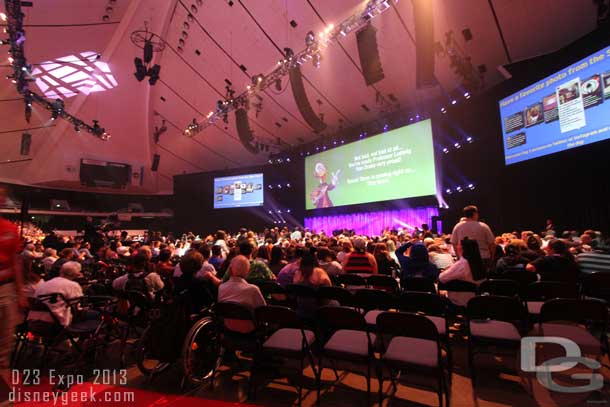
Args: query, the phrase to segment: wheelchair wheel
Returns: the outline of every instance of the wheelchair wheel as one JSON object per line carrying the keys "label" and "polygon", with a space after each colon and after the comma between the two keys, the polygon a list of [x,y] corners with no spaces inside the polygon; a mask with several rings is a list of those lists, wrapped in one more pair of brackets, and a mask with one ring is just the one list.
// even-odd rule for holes
{"label": "wheelchair wheel", "polygon": [[184,377],[185,382],[192,386],[197,386],[201,384],[212,377],[218,366],[220,350],[220,344],[218,336],[218,330],[214,322],[211,317],[205,317],[196,322],[192,327],[189,332],[184,343],[182,351],[182,358]]}
{"label": "wheelchair wheel", "polygon": [[171,364],[167,362],[163,362],[156,358],[153,352],[152,339],[152,332],[151,327],[147,327],[142,334],[136,346],[136,363],[139,370],[146,376],[150,376],[161,373],[169,368]]}

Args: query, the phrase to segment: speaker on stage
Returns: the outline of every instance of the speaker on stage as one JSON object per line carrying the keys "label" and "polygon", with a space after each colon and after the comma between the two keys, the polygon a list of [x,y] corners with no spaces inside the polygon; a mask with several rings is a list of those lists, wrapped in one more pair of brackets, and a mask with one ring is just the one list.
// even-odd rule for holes
{"label": "speaker on stage", "polygon": [[23,155],[29,155],[30,151],[32,136],[31,134],[27,133],[23,133],[21,139],[20,154]]}
{"label": "speaker on stage", "polygon": [[246,109],[241,108],[235,111],[236,122],[236,126],[240,141],[247,151],[253,154],[258,154],[259,150],[253,143],[254,137],[251,130],[249,126],[249,120]]}
{"label": "speaker on stage", "polygon": [[380,59],[376,36],[376,29],[370,23],[365,27],[358,31],[356,35],[359,55],[361,68],[363,73],[366,85],[369,86],[380,81],[385,78]]}
{"label": "speaker on stage", "polygon": [[435,75],[435,48],[434,33],[433,6],[433,2],[426,0],[412,0],[414,13],[415,36],[416,48],[416,84],[417,88],[428,87],[437,85],[437,81]]}
{"label": "speaker on stage", "polygon": [[289,70],[289,75],[292,91],[298,108],[303,118],[312,129],[317,133],[318,133],[325,129],[326,125],[313,110],[307,96],[304,87],[301,71],[299,66]]}
{"label": "speaker on stage", "polygon": [[155,172],[158,170],[160,159],[160,155],[158,154],[154,154],[153,159],[152,165],[151,167],[151,171]]}

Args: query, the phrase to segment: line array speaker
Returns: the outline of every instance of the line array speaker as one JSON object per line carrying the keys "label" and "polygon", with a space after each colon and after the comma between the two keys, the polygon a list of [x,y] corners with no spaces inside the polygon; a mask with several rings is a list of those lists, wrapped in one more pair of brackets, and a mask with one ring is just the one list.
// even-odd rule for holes
{"label": "line array speaker", "polygon": [[414,19],[416,47],[416,84],[417,88],[428,87],[437,85],[437,81],[435,75],[435,54],[434,31],[433,8],[433,2],[428,0],[413,0]]}
{"label": "line array speaker", "polygon": [[367,26],[357,32],[356,36],[361,67],[364,77],[366,85],[369,86],[380,81],[385,78],[380,59],[376,35],[376,31],[377,31],[373,25],[369,23]]}
{"label": "line array speaker", "polygon": [[294,98],[298,108],[303,118],[312,129],[316,132],[320,132],[326,128],[326,125],[313,110],[310,103],[309,103],[307,95],[305,91],[300,67],[296,67],[289,70],[289,77]]}
{"label": "line array speaker", "polygon": [[152,163],[151,170],[152,171],[154,172],[158,170],[160,159],[160,155],[158,154],[154,154]]}
{"label": "line array speaker", "polygon": [[246,109],[240,108],[235,111],[236,122],[236,126],[240,141],[247,151],[253,154],[258,154],[259,151],[253,143],[254,137],[251,130],[249,126],[249,120]]}
{"label": "line array speaker", "polygon": [[23,155],[29,155],[30,151],[31,143],[32,139],[32,135],[28,133],[23,133],[21,139],[20,154]]}

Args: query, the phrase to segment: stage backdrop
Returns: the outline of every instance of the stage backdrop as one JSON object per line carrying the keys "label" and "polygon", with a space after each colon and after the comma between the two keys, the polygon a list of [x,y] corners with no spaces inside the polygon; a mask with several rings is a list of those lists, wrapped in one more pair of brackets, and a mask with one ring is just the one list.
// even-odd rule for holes
{"label": "stage backdrop", "polygon": [[394,229],[403,228],[411,230],[414,227],[420,227],[424,222],[432,227],[432,216],[438,216],[438,207],[421,207],[417,208],[400,209],[327,216],[306,217],[304,221],[305,227],[318,232],[324,231],[327,234],[331,234],[334,230],[345,229],[353,229],[357,234],[370,236],[377,235],[381,235],[382,231],[386,228]]}

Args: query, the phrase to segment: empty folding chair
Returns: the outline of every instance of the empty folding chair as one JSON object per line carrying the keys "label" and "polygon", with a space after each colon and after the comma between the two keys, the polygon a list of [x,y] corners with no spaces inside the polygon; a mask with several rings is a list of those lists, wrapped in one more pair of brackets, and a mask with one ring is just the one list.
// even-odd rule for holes
{"label": "empty folding chair", "polygon": [[475,368],[474,364],[476,352],[491,345],[494,350],[501,349],[513,351],[518,351],[522,337],[526,330],[525,325],[526,311],[519,299],[515,297],[509,297],[490,295],[473,297],[468,303],[467,307],[468,329],[468,354],[473,386],[475,382]]}
{"label": "empty folding chair", "polygon": [[447,315],[448,314],[447,299],[434,294],[421,292],[414,292],[406,291],[398,298],[397,305],[399,310],[403,312],[417,313],[425,316],[433,322],[436,327],[443,346],[447,352],[448,358],[448,365],[450,372],[452,369],[452,357],[451,348],[449,340],[449,329]]}
{"label": "empty folding chair", "polygon": [[609,303],[610,303],[610,273],[604,272],[594,272],[583,277],[582,282],[582,290],[585,297],[602,299]]}
{"label": "empty folding chair", "polygon": [[528,272],[523,268],[513,267],[509,268],[503,273],[498,278],[511,280],[517,283],[519,287],[519,295],[523,298],[525,293],[528,285],[538,280],[536,273]]}
{"label": "empty folding chair", "polygon": [[478,287],[478,293],[481,295],[485,294],[490,295],[509,296],[507,297],[515,296],[519,296],[519,287],[518,283],[512,280],[508,279],[487,279],[480,283]]}
{"label": "empty folding chair", "polygon": [[[255,366],[259,366],[260,362],[271,361],[274,356],[283,359],[291,359],[299,361],[298,380],[298,402],[300,406],[302,400],[303,374],[306,361],[310,364],[317,379],[312,350],[312,346],[315,340],[315,334],[310,330],[305,329],[302,322],[298,317],[295,311],[289,308],[281,306],[262,306],[255,310],[256,321],[260,330],[266,334],[260,350],[255,359]],[[253,375],[260,369],[253,369]]]}
{"label": "empty folding chair", "polygon": [[339,284],[345,288],[350,290],[362,288],[366,287],[366,279],[360,275],[354,274],[340,274],[338,277]]}
{"label": "empty folding chair", "polygon": [[291,284],[286,287],[286,292],[291,305],[296,311],[299,317],[304,320],[309,324],[315,324],[314,318],[316,310],[318,306],[318,297],[317,290],[310,286],[299,284]]}
{"label": "empty folding chair", "polygon": [[323,363],[327,358],[333,365],[336,381],[340,380],[333,362],[342,361],[366,365],[367,369],[366,375],[367,385],[367,400],[370,401],[370,389],[371,371],[374,361],[373,344],[375,340],[375,334],[368,332],[366,322],[363,315],[352,308],[340,306],[323,306],[318,309],[317,318],[320,332],[316,337],[328,339],[320,349],[318,364],[317,400],[320,401],[321,379],[323,368]]}
{"label": "empty folding chair", "polygon": [[379,289],[387,291],[392,294],[398,293],[399,287],[398,283],[396,279],[390,276],[386,275],[372,275],[366,278],[367,284],[370,288]]}
{"label": "empty folding chair", "polygon": [[[445,400],[449,405],[449,391],[445,374],[445,357],[441,347],[439,336],[435,324],[425,316],[410,313],[396,312],[383,312],[377,316],[377,330],[383,349],[381,360],[382,368],[379,373],[379,404],[383,402],[383,366],[389,371],[391,381],[395,392],[397,388],[396,383],[398,375],[402,372],[418,374],[427,373],[435,376],[437,380],[436,387],[439,405],[443,405],[442,393],[445,393]],[[386,346],[386,340],[390,338]]]}
{"label": "empty folding chair", "polygon": [[537,318],[540,313],[541,308],[545,301],[556,298],[570,298],[574,299],[578,298],[578,287],[575,285],[566,283],[549,281],[539,281],[528,285],[525,292],[524,299],[526,303],[529,314]]}
{"label": "empty folding chair", "polygon": [[332,301],[337,302],[333,305],[353,306],[354,302],[354,295],[348,290],[344,288],[333,286],[325,286],[318,288],[318,298],[321,305],[332,305]]}
{"label": "empty folding chair", "polygon": [[260,289],[262,294],[265,298],[267,304],[274,305],[280,305],[285,306],[289,305],[286,290],[275,281],[267,280],[259,280],[256,284]]}
{"label": "empty folding chair", "polygon": [[471,282],[459,280],[452,280],[446,283],[439,283],[438,290],[443,290],[447,292],[447,296],[451,302],[457,307],[461,308],[465,308],[469,300],[475,296],[478,290],[477,285]]}
{"label": "empty folding chair", "polygon": [[563,298],[549,300],[543,304],[540,313],[540,331],[545,336],[552,336],[566,338],[571,340],[578,344],[584,354],[595,355],[602,355],[609,352],[608,341],[608,306],[605,301],[598,299],[572,299]]}
{"label": "empty folding chair", "polygon": [[354,293],[354,305],[359,309],[363,311],[369,329],[375,330],[375,328],[377,317],[381,312],[388,311],[396,306],[396,298],[391,294],[385,291],[376,289],[360,289]]}
{"label": "empty folding chair", "polygon": [[436,294],[437,290],[433,280],[423,277],[411,277],[402,280],[401,285],[402,291],[413,291],[433,293]]}

